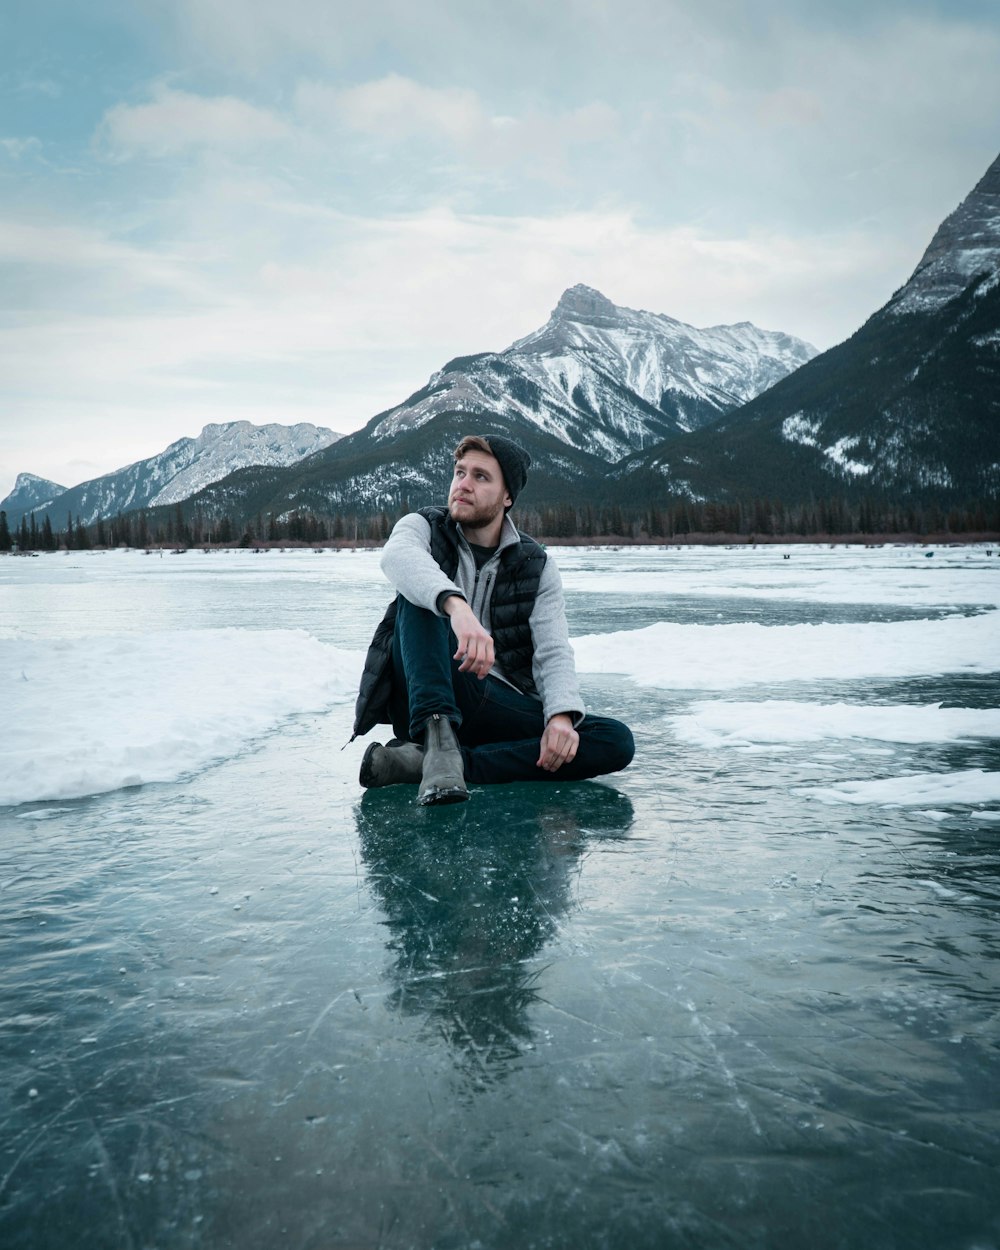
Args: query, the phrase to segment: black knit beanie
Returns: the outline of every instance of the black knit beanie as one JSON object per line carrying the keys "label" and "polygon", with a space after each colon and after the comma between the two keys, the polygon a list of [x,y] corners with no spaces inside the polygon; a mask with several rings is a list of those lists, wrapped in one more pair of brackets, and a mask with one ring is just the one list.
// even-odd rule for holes
{"label": "black knit beanie", "polygon": [[501,436],[491,434],[481,436],[500,465],[508,493],[513,504],[525,483],[531,459],[527,451],[511,440]]}

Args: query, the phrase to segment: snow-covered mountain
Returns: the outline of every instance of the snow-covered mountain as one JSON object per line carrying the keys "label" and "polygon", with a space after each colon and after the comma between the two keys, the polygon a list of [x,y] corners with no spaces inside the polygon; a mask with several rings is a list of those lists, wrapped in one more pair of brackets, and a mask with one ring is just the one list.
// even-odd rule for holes
{"label": "snow-covered mountain", "polygon": [[181,502],[236,470],[250,465],[289,466],[328,446],[341,437],[332,430],[306,423],[289,426],[274,423],[258,427],[246,421],[207,425],[196,438],[181,438],[157,455],[66,490],[45,502],[17,507],[15,520],[26,512],[48,512],[53,524],[61,526],[69,514],[87,524],[135,509]]}
{"label": "snow-covered mountain", "polygon": [[17,477],[13,489],[4,500],[0,501],[0,510],[7,512],[9,520],[16,515],[18,519],[24,514],[47,508],[54,499],[65,492],[65,487],[49,480],[27,472],[21,472]]}
{"label": "snow-covered mountain", "polygon": [[426,386],[399,405],[373,417],[364,428],[288,470],[247,470],[202,492],[196,502],[210,512],[250,517],[261,511],[283,516],[300,509],[326,514],[388,510],[440,500],[450,475],[450,450],[464,433],[503,433],[520,441],[534,458],[529,491],[539,498],[586,497],[588,485],[602,478],[608,466],[635,451],[687,433],[717,419],[815,355],[815,348],[789,335],[761,330],[748,323],[700,330],[664,315],[618,307],[594,289],[580,285],[566,290],[546,324],[503,350],[453,359],[431,377]]}
{"label": "snow-covered mountain", "polygon": [[376,442],[386,442],[447,412],[479,413],[505,419],[518,417],[575,448],[614,460],[672,435],[697,429],[759,394],[816,354],[816,348],[787,334],[762,330],[749,323],[698,329],[665,315],[619,307],[593,288],[578,284],[564,292],[547,323],[502,351],[458,358],[443,366],[420,391],[367,426],[367,435]]}
{"label": "snow-covered mountain", "polygon": [[648,473],[646,488],[699,499],[719,500],[732,497],[817,498],[835,494],[962,504],[995,499],[1000,492],[1000,156],[960,206],[942,223],[908,282],[848,340],[814,359],[747,405],[727,415],[712,428],[625,460],[613,471],[636,487]]}

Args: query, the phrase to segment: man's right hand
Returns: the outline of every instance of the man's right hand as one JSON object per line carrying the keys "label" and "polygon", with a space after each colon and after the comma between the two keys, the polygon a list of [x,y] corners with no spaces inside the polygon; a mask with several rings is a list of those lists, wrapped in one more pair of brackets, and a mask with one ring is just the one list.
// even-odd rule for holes
{"label": "man's right hand", "polygon": [[468,603],[457,595],[452,595],[443,602],[442,610],[450,618],[452,630],[459,644],[453,658],[460,661],[459,672],[473,672],[482,681],[493,667],[495,656],[493,639],[480,623]]}

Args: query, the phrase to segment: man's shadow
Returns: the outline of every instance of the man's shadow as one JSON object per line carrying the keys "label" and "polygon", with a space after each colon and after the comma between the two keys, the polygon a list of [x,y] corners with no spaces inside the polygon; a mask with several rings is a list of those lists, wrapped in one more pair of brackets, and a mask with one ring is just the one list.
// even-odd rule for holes
{"label": "man's shadow", "polygon": [[385,911],[392,956],[390,1004],[398,1012],[421,1017],[428,1029],[444,1037],[474,1085],[490,1084],[532,1042],[531,1009],[544,966],[540,956],[573,902],[573,881],[583,851],[594,842],[627,838],[635,816],[628,796],[613,788],[593,781],[556,785],[540,783],[490,787],[474,792],[470,803],[446,807],[416,808],[412,786],[367,791],[356,809],[358,831],[370,887]]}

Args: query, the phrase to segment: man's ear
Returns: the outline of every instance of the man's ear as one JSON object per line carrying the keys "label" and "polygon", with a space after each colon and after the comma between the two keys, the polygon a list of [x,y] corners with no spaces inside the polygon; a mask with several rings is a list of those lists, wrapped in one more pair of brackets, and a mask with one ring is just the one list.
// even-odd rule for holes
{"label": "man's ear", "polygon": [[503,507],[506,510],[512,507],[513,501],[510,496],[509,492],[505,491]]}

